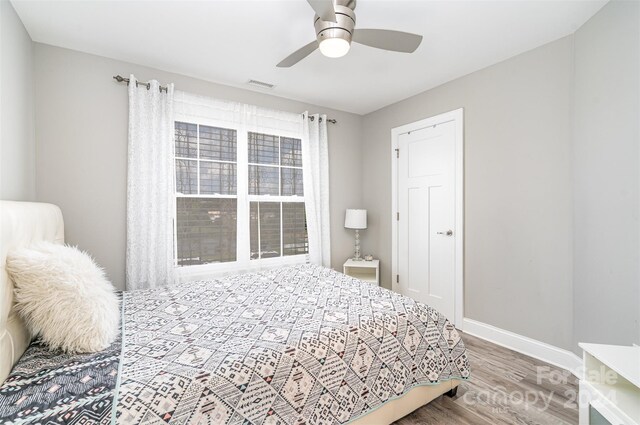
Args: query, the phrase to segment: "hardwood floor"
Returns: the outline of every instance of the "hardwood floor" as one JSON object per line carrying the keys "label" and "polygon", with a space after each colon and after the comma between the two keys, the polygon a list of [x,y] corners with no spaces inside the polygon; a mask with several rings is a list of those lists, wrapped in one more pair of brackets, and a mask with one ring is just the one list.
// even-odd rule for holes
{"label": "hardwood floor", "polygon": [[466,334],[461,334],[469,355],[471,370],[471,380],[461,384],[455,397],[442,396],[395,423],[397,425],[424,424],[471,424],[475,425],[504,424],[534,424],[549,425],[578,423],[578,413],[577,402],[578,388],[577,379],[567,371]]}

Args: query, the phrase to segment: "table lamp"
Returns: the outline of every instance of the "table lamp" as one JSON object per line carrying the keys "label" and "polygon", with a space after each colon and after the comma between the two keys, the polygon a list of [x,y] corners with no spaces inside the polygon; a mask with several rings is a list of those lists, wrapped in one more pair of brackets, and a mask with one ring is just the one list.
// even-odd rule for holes
{"label": "table lamp", "polygon": [[359,230],[367,228],[367,211],[363,209],[346,209],[345,222],[344,228],[353,229],[355,230],[355,254],[353,260],[358,261],[363,260],[360,256],[360,249]]}

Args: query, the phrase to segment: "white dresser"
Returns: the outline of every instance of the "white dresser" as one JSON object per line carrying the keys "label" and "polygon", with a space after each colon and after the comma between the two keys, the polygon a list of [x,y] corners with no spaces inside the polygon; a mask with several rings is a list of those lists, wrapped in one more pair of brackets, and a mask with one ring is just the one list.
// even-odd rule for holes
{"label": "white dresser", "polygon": [[583,350],[584,369],[579,384],[579,425],[603,424],[624,425],[640,425],[640,346],[626,346],[580,343],[579,345]]}

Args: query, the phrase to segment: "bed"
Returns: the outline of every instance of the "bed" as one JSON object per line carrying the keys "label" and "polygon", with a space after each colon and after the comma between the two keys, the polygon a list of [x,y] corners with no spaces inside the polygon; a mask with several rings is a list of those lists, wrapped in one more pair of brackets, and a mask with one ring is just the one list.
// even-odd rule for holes
{"label": "bed", "polygon": [[[465,347],[453,325],[435,309],[387,290],[322,267],[302,265],[205,281],[191,282],[158,290],[126,292],[122,294],[122,335],[104,352],[74,356],[50,352],[36,338],[34,342],[18,316],[12,310],[12,285],[3,268],[1,279],[0,344],[0,422],[23,423],[221,424],[226,423],[285,424],[389,424],[443,394],[452,391],[470,375]],[[0,264],[4,267],[6,253],[9,248],[42,240],[63,242],[62,213],[52,204],[0,202],[2,225]]]}

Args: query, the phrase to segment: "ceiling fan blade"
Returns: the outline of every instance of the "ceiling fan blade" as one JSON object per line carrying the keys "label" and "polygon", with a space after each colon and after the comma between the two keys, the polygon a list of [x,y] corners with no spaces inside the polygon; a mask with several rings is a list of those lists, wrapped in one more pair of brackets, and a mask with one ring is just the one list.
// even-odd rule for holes
{"label": "ceiling fan blade", "polygon": [[293,53],[277,64],[277,67],[286,68],[290,67],[294,65],[306,57],[318,48],[318,44],[316,40],[308,44],[297,50]]}
{"label": "ceiling fan blade", "polygon": [[352,40],[358,43],[372,47],[387,50],[400,52],[411,53],[415,51],[421,43],[423,36],[415,34],[398,31],[379,29],[355,29]]}
{"label": "ceiling fan blade", "polygon": [[334,6],[333,0],[307,0],[310,5],[318,16],[324,21],[337,22]]}

